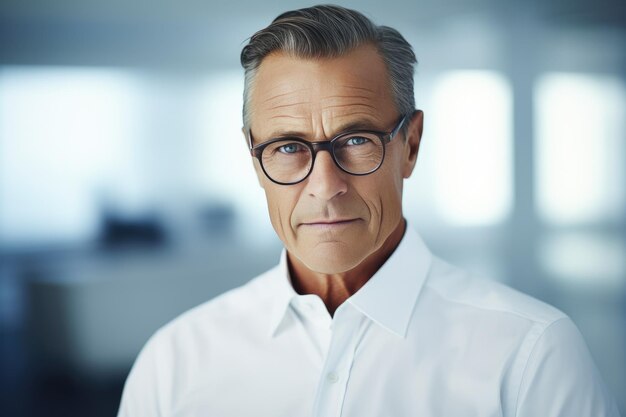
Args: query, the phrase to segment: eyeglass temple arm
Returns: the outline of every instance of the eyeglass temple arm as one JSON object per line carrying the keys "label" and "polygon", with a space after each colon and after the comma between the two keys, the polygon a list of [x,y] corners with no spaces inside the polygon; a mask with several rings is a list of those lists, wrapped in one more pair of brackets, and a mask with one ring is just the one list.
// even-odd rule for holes
{"label": "eyeglass temple arm", "polygon": [[256,157],[256,153],[254,148],[253,147],[253,139],[252,135],[251,130],[250,128],[247,128],[243,131],[245,131],[246,140],[247,140],[249,148],[251,155]]}
{"label": "eyeglass temple arm", "polygon": [[393,131],[389,133],[388,137],[387,142],[390,142],[398,133],[402,128],[408,119],[410,120],[416,113],[419,110],[415,110],[410,113],[411,114],[406,114],[401,120],[398,125]]}

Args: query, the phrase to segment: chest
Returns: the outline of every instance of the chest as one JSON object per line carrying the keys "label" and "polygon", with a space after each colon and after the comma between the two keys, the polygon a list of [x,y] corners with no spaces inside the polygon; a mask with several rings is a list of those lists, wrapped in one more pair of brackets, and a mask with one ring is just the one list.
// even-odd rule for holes
{"label": "chest", "polygon": [[350,416],[360,417],[375,416],[494,416],[501,415],[501,387],[507,376],[507,367],[494,365],[506,362],[506,358],[493,357],[506,352],[485,351],[481,352],[464,345],[456,345],[449,340],[420,340],[416,338],[403,339],[389,333],[369,321],[363,321],[329,331],[305,326],[290,327],[269,341],[242,339],[235,344],[219,345],[196,364],[188,389],[178,402],[175,416],[309,416],[313,417]]}

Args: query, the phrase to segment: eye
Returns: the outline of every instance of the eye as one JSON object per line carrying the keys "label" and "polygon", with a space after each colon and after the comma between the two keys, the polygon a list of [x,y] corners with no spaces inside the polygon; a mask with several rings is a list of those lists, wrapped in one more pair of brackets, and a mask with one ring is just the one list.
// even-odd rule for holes
{"label": "eye", "polygon": [[304,150],[304,146],[302,144],[295,142],[291,143],[287,143],[277,148],[278,152],[285,154],[293,154]]}
{"label": "eye", "polygon": [[368,139],[364,137],[355,136],[348,139],[345,143],[345,145],[350,146],[354,146],[363,145],[370,141]]}

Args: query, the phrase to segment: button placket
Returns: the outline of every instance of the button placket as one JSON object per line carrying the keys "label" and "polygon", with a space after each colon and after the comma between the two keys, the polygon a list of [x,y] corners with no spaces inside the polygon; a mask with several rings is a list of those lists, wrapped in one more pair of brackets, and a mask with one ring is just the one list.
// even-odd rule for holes
{"label": "button placket", "polygon": [[329,372],[327,375],[327,379],[330,383],[334,383],[338,381],[339,379],[338,375],[334,372]]}
{"label": "button placket", "polygon": [[320,417],[340,416],[344,400],[357,342],[360,338],[358,333],[363,330],[362,317],[358,315],[351,309],[343,309],[343,311],[338,310],[333,321],[333,333],[331,339],[330,346],[323,369],[322,376],[319,383],[314,408],[313,416]]}

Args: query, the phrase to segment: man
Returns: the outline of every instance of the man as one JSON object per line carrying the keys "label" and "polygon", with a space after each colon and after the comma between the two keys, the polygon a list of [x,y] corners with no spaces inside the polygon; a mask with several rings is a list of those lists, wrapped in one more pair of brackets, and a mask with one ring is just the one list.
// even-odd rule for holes
{"label": "man", "polygon": [[254,35],[240,56],[245,72],[244,132],[260,184],[266,194],[271,221],[285,248],[278,266],[246,284],[188,312],[156,332],[140,354],[126,383],[119,415],[131,417],[182,416],[320,416],[424,416],[433,417],[486,416],[550,417],[563,416],[618,416],[617,408],[603,385],[581,337],[571,320],[558,310],[501,285],[473,278],[432,255],[414,230],[403,220],[401,203],[403,180],[411,175],[417,159],[424,115],[414,109],[413,76],[415,57],[409,43],[394,29],[374,25],[360,13],[335,6],[319,6],[285,13]]}

